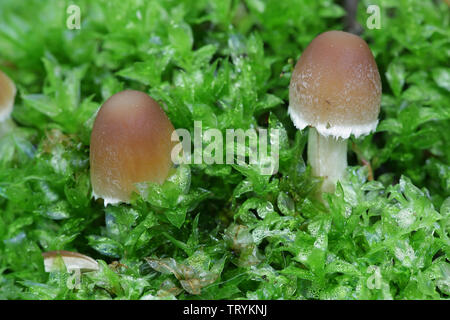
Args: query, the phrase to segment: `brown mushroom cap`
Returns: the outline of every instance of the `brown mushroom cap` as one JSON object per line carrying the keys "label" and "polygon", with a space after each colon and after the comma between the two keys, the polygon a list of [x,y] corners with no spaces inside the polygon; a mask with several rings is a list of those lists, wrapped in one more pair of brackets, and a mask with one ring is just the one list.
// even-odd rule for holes
{"label": "brown mushroom cap", "polygon": [[2,122],[9,117],[11,113],[13,108],[16,91],[16,87],[14,83],[5,73],[0,70],[0,122]]}
{"label": "brown mushroom cap", "polygon": [[347,138],[353,133],[356,137],[369,133],[377,127],[381,98],[381,82],[377,66],[373,56],[366,42],[358,36],[343,31],[330,31],[321,34],[314,39],[305,50],[298,61],[293,72],[290,84],[289,97],[290,102],[289,113],[296,127],[301,130],[307,126],[314,126],[321,135]]}
{"label": "brown mushroom cap", "polygon": [[136,190],[135,183],[144,182],[149,182],[163,183],[167,177],[172,164],[171,157],[171,151],[176,142],[172,142],[170,138],[175,128],[157,102],[141,91],[125,90],[112,96],[103,104],[96,117],[91,137],[90,154],[91,180],[94,196],[103,198],[106,206],[108,203],[129,202],[131,193]]}

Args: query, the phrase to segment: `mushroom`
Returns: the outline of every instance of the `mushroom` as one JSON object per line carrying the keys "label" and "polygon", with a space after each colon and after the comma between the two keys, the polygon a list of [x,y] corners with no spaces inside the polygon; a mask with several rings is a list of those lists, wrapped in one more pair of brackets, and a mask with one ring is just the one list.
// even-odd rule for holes
{"label": "mushroom", "polygon": [[307,154],[313,175],[323,177],[321,190],[325,192],[334,192],[337,181],[344,175],[347,164],[347,140],[352,133],[356,138],[368,134],[377,128],[381,97],[381,82],[377,66],[373,56],[366,42],[358,36],[343,31],[329,31],[319,35],[310,43],[301,56],[296,65],[292,75],[289,91],[289,107],[288,111],[295,126],[301,130],[309,125],[308,145]]}
{"label": "mushroom", "polygon": [[93,259],[85,255],[75,252],[60,250],[58,251],[53,251],[41,253],[44,259],[44,267],[46,272],[51,272],[60,271],[64,265],[68,272],[84,272],[95,271],[99,270],[99,266],[97,262]]}
{"label": "mushroom", "polygon": [[145,93],[133,90],[125,90],[113,95],[103,104],[98,113],[95,120],[91,137],[90,154],[91,178],[94,198],[103,198],[105,206],[122,202],[129,203],[133,191],[137,191],[135,183],[152,182],[162,184],[166,179],[173,164],[171,158],[171,152],[176,143],[171,138],[174,128],[168,117],[157,103]]}
{"label": "mushroom", "polygon": [[14,83],[5,73],[0,70],[0,138],[12,129],[14,125],[12,121],[10,116],[13,109],[14,101],[16,93],[16,87]]}
{"label": "mushroom", "polygon": [[[68,278],[67,283],[70,288],[80,288],[81,274],[83,272],[98,271],[99,267],[98,263],[93,259],[80,253],[61,250],[59,251],[54,251],[42,253],[44,260],[44,267],[46,272],[56,272],[64,270],[64,266],[69,273],[74,273],[73,277]],[[71,283],[74,279],[75,283]]]}

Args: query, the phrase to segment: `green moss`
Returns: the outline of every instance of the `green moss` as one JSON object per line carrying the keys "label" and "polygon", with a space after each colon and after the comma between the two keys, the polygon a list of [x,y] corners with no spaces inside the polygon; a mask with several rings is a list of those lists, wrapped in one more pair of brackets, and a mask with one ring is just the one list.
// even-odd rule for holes
{"label": "green moss", "polygon": [[[358,21],[365,26],[367,4],[381,5],[381,29],[365,30],[362,36],[374,52],[384,87],[380,123],[375,134],[350,142],[348,177],[339,184],[335,193],[325,195],[325,205],[313,196],[320,181],[312,177],[303,157],[307,134],[296,131],[287,115],[289,74],[304,48],[318,33],[331,29],[342,29],[343,8],[332,1],[269,0],[225,1],[83,1],[2,0],[0,4],[0,67],[14,79],[19,90],[13,116],[18,125],[10,134],[0,138],[0,299],[243,299],[448,299],[450,292],[449,276],[450,176],[449,13],[444,2],[402,0],[389,5],[384,1],[361,1],[358,10]],[[203,122],[203,128],[275,128],[280,130],[280,167],[276,176],[262,176],[256,166],[200,165],[180,166],[164,185],[141,185],[131,204],[104,208],[102,202],[92,200],[89,176],[89,140],[95,114],[106,98],[127,87],[147,92],[160,102],[176,128],[194,129],[194,120]],[[100,261],[100,271],[82,275],[81,288],[68,287],[69,273],[44,273],[41,251],[68,250],[84,253]],[[67,5],[74,3],[81,8],[81,30],[66,29]],[[369,168],[363,163],[370,163],[375,180],[369,181]]]}

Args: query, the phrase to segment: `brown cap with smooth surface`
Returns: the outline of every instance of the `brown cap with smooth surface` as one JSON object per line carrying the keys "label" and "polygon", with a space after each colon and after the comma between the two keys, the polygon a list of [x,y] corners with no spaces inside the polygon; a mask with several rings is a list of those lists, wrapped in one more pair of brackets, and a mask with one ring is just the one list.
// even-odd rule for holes
{"label": "brown cap with smooth surface", "polygon": [[289,112],[293,121],[297,128],[302,129],[308,126],[314,126],[321,135],[348,138],[352,133],[356,136],[367,134],[376,129],[381,99],[381,82],[377,66],[373,56],[366,42],[358,36],[343,31],[330,31],[321,34],[314,39],[305,50],[298,61],[292,75],[289,93]]}
{"label": "brown cap with smooth surface", "polygon": [[5,119],[9,117],[11,113],[13,108],[16,91],[16,87],[14,83],[5,73],[0,70],[0,122],[4,121]]}
{"label": "brown cap with smooth surface", "polygon": [[91,179],[94,196],[103,198],[106,204],[110,203],[129,202],[131,193],[136,190],[135,183],[151,181],[149,182],[163,183],[167,176],[172,165],[171,156],[171,151],[176,142],[172,142],[170,138],[175,128],[157,102],[141,91],[125,90],[114,95],[105,102],[99,111],[95,121],[91,137],[90,153]]}

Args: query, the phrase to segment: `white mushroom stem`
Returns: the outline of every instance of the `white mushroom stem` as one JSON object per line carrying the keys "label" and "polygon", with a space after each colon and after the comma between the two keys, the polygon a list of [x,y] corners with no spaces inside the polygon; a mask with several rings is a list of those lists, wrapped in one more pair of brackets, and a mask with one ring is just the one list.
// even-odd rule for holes
{"label": "white mushroom stem", "polygon": [[347,139],[337,138],[330,136],[324,136],[317,132],[316,128],[310,127],[309,129],[308,146],[308,161],[312,169],[312,175],[324,178],[321,188],[322,192],[334,192],[337,181],[343,177],[347,164]]}

